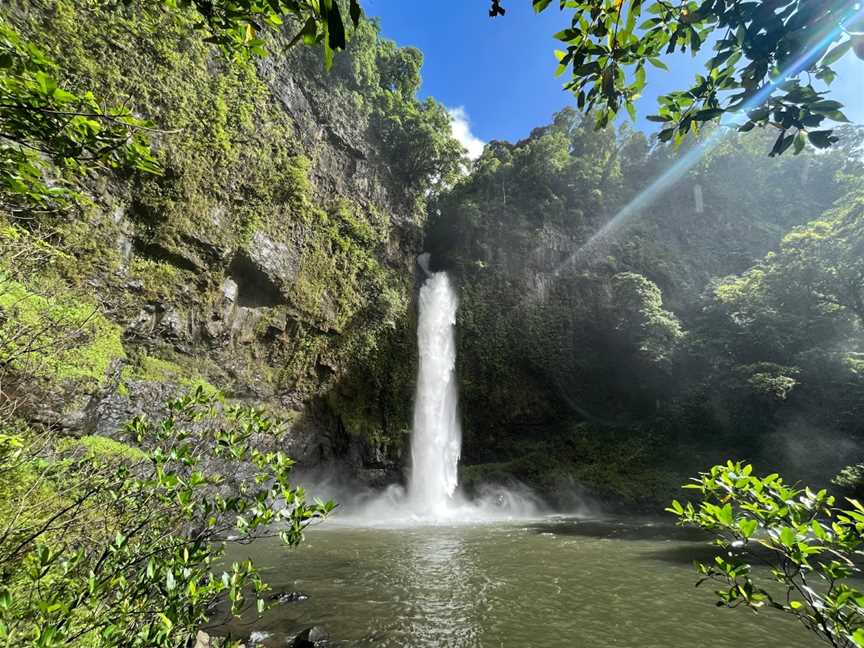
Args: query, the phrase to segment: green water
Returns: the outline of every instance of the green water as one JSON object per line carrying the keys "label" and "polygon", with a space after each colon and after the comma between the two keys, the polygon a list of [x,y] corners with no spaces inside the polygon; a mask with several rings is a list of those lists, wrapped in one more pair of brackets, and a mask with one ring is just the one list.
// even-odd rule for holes
{"label": "green water", "polygon": [[802,648],[816,644],[801,626],[775,613],[717,609],[709,587],[694,588],[693,559],[710,559],[710,549],[703,538],[684,535],[673,527],[642,522],[549,520],[468,527],[435,527],[396,529],[345,528],[330,524],[310,531],[303,546],[290,551],[269,540],[231,549],[231,558],[254,557],[275,589],[308,593],[310,599],[279,606],[253,625],[233,627],[240,635],[253,629],[270,634],[264,645],[280,645],[303,629],[316,624],[328,629],[334,646],[415,647],[517,647],[742,648]]}

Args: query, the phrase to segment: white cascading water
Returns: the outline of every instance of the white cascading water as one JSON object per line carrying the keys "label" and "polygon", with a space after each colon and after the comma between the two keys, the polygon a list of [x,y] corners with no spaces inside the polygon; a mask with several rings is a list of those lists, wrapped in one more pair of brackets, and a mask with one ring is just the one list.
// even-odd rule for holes
{"label": "white cascading water", "polygon": [[458,418],[458,394],[455,369],[456,354],[455,339],[455,323],[458,300],[447,274],[441,272],[430,275],[420,290],[418,328],[419,366],[415,400],[411,442],[412,466],[408,489],[408,494],[412,508],[421,516],[437,517],[443,515],[452,505],[457,483],[457,471],[461,448],[461,431]]}
{"label": "white cascading water", "polygon": [[[445,524],[474,524],[478,522],[527,518],[536,514],[536,501],[528,490],[492,486],[481,488],[473,500],[467,501],[458,490],[458,467],[461,451],[461,431],[458,413],[458,392],[455,367],[456,360],[455,329],[458,298],[446,272],[431,273],[429,269],[430,257],[426,252],[416,259],[427,277],[420,290],[417,334],[419,359],[411,439],[412,464],[406,489],[395,483],[382,492],[354,494],[354,502],[346,506],[347,511],[340,519],[346,524],[365,526],[409,526]],[[350,502],[353,496],[324,491],[319,496]]]}

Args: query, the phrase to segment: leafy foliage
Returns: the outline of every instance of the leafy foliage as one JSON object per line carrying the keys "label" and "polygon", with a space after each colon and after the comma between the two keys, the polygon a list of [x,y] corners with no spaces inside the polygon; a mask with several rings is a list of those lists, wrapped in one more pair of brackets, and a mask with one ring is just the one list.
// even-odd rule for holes
{"label": "leafy foliage", "polygon": [[858,384],[860,373],[856,360],[861,351],[859,340],[862,323],[862,266],[861,257],[862,197],[853,192],[836,208],[821,218],[794,229],[783,238],[778,249],[745,273],[715,282],[708,295],[699,328],[700,345],[711,353],[733,361],[738,367],[732,370],[740,376],[744,370],[751,385],[766,394],[773,392],[785,400],[799,383],[809,390],[824,390],[824,397],[835,403],[833,416],[851,416],[859,407],[844,399],[854,393],[850,386]]}
{"label": "leafy foliage", "polygon": [[661,291],[655,284],[643,276],[632,272],[614,274],[611,281],[614,308],[619,317],[615,328],[623,332],[626,337],[647,360],[653,362],[666,362],[684,336],[680,322],[676,316],[663,308]]}
{"label": "leafy foliage", "polygon": [[864,464],[859,463],[847,466],[840,471],[832,480],[832,484],[836,489],[850,497],[859,498],[864,496]]}
{"label": "leafy foliage", "polygon": [[[560,9],[572,14],[570,26],[555,35],[567,48],[557,53],[560,75],[570,67],[573,76],[566,86],[575,94],[579,109],[596,110],[599,127],[607,125],[623,107],[635,118],[635,102],[645,89],[649,68],[668,69],[662,58],[677,51],[696,54],[709,45],[715,52],[706,64],[706,73],[697,75],[692,86],[661,96],[658,114],[648,118],[663,124],[660,141],[681,140],[684,134],[728,114],[746,113],[747,119],[739,126],[744,132],[758,126],[772,126],[780,130],[770,154],[777,155],[792,147],[797,154],[808,142],[817,148],[827,148],[838,140],[825,122],[846,122],[841,103],[828,98],[828,92],[817,90],[813,78],[830,84],[837,75],[831,67],[853,48],[860,49],[861,36],[854,33],[856,24],[861,23],[862,11],[856,0],[833,0],[815,3],[796,0],[762,0],[744,3],[733,0],[709,0],[672,3],[661,0],[609,0],[559,1]],[[552,4],[551,0],[533,0],[534,9],[540,13]],[[490,12],[493,17],[504,12],[497,1]]]}
{"label": "leafy foliage", "polygon": [[450,134],[450,118],[445,108],[430,98],[422,102],[405,102],[393,93],[384,93],[380,98],[374,126],[376,134],[380,139],[388,157],[400,160],[395,179],[419,194],[424,190],[448,185],[458,177],[460,164],[464,159],[464,149]]}
{"label": "leafy foliage", "polygon": [[353,33],[348,58],[351,64],[351,78],[354,88],[363,98],[363,106],[369,115],[369,137],[378,144],[385,159],[389,161],[389,181],[420,203],[431,193],[435,193],[452,184],[459,176],[466,161],[464,148],[452,136],[449,116],[445,108],[431,98],[421,101],[417,97],[421,81],[420,72],[423,61],[422,53],[414,48],[397,46],[394,42],[380,37],[378,24],[364,20]]}
{"label": "leafy foliage", "polygon": [[[265,27],[280,28],[288,17],[302,26],[288,47],[300,41],[308,45],[320,44],[324,47],[326,67],[332,66],[335,51],[346,48],[346,26],[339,0],[160,0],[170,10],[193,8],[200,19],[197,26],[207,33],[206,41],[217,44],[230,55],[242,57],[251,55],[262,56],[266,53],[265,43],[257,34]],[[359,23],[362,13],[358,0],[350,0],[349,17],[355,28]]]}
{"label": "leafy foliage", "polygon": [[[236,563],[221,571],[222,541],[229,533],[246,542],[267,532],[277,533],[288,546],[300,543],[304,528],[333,509],[333,503],[306,504],[303,490],[289,483],[293,462],[280,452],[263,452],[253,447],[253,440],[278,433],[277,425],[259,412],[244,406],[227,406],[200,388],[167,404],[167,414],[156,422],[140,416],[127,423],[125,437],[132,447],[90,439],[72,445],[26,431],[0,434],[0,480],[4,483],[0,535],[0,645],[119,647],[185,646],[201,624],[213,618],[217,602],[227,600],[234,615],[246,608],[249,597],[259,611],[264,610],[266,585],[251,562]],[[246,461],[251,468],[246,474],[230,469]],[[229,469],[224,473],[213,469],[214,459]]]}
{"label": "leafy foliage", "polygon": [[[58,79],[59,68],[35,46],[23,39],[0,19],[0,206],[9,209],[22,205],[29,208],[46,208],[67,203],[75,197],[74,180],[87,170],[96,166],[129,167],[157,174],[160,168],[142,131],[153,124],[135,117],[126,107],[103,108],[91,92],[76,94]],[[53,181],[48,178],[55,169],[58,175]]]}
{"label": "leafy foliage", "polygon": [[[61,208],[82,199],[75,187],[83,174],[96,167],[135,169],[146,173],[159,174],[162,169],[150,144],[149,131],[155,130],[153,122],[136,116],[126,105],[107,106],[89,90],[76,90],[66,77],[68,72],[50,59],[37,47],[20,36],[0,18],[0,205],[8,210]],[[264,25],[278,29],[288,17],[303,26],[287,47],[301,41],[309,45],[323,44],[325,66],[330,69],[335,51],[346,48],[346,27],[338,0],[157,0],[182,23],[191,13],[193,25],[205,33],[205,42],[217,44],[227,55],[236,60],[266,55],[265,42],[257,35]],[[354,28],[359,24],[362,12],[357,0],[350,0],[349,12]],[[150,0],[140,0],[143,6],[151,5]]]}
{"label": "leafy foliage", "polygon": [[[587,422],[598,446],[616,430],[622,437],[650,438],[643,461],[681,473],[668,484],[670,493],[682,476],[723,458],[730,448],[814,479],[837,471],[850,460],[840,449],[847,438],[860,438],[864,401],[860,327],[853,310],[828,303],[828,297],[857,287],[855,250],[861,239],[858,193],[846,193],[863,176],[857,151],[861,131],[846,126],[843,142],[825,153],[809,151],[765,164],[764,149],[772,138],[768,132],[731,133],[707,152],[687,174],[665,190],[661,199],[624,223],[614,217],[646,188],[644,179],[661,176],[682,152],[624,127],[599,131],[576,110],[567,110],[519,143],[490,142],[469,176],[433,204],[426,243],[434,262],[449,270],[460,284],[459,341],[460,400],[464,413],[465,462],[514,467],[538,445],[559,438],[561,429]],[[601,453],[591,449],[559,468],[575,473]],[[682,144],[683,152],[712,136],[713,125]],[[814,218],[823,223],[820,236],[803,235]],[[651,455],[656,447],[672,448],[675,456]],[[539,479],[530,483],[543,490],[548,484]],[[638,474],[649,485],[648,471]]]}
{"label": "leafy foliage", "polygon": [[[723,551],[712,564],[696,564],[702,580],[719,583],[718,606],[774,609],[793,616],[831,647],[864,646],[864,594],[854,579],[860,572],[858,557],[864,543],[864,505],[853,499],[848,500],[851,508],[840,508],[825,490],[814,491],[785,484],[777,473],[761,478],[752,475],[752,465],[731,461],[702,473],[688,487],[698,492],[699,502],[683,504],[675,500],[668,510],[679,517],[679,524],[701,528],[717,536],[714,544]],[[767,565],[771,577],[764,574],[760,565]]]}

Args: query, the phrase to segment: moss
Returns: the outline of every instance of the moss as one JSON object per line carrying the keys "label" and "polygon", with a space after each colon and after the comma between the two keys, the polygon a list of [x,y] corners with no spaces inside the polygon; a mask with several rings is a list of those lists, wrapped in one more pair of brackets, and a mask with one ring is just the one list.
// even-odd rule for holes
{"label": "moss", "polygon": [[128,384],[133,381],[176,384],[193,390],[199,387],[207,394],[218,395],[220,391],[192,367],[184,367],[174,361],[139,353],[135,358],[132,365],[127,365],[121,373],[120,389],[127,393],[129,392]]}
{"label": "moss", "polygon": [[313,235],[307,239],[292,299],[300,309],[338,331],[343,331],[349,322],[361,311],[374,304],[374,297],[386,289],[405,291],[400,276],[381,265],[376,255],[377,248],[387,240],[388,223],[377,210],[363,210],[357,205],[344,199],[337,202],[330,211],[321,214],[320,222]]}
{"label": "moss", "polygon": [[26,447],[34,433],[27,425],[19,421],[3,421],[0,431],[0,524],[7,524],[16,519],[19,526],[26,528],[27,523],[35,519],[37,514],[31,506],[22,506],[23,502],[59,501],[61,497],[57,490],[49,480],[41,479],[41,473],[34,462],[9,460],[17,448]]}
{"label": "moss", "polygon": [[91,457],[101,463],[111,463],[120,460],[136,462],[146,460],[147,454],[138,447],[128,445],[110,438],[102,436],[85,436],[77,439],[62,439],[57,446],[58,451],[65,452],[81,448]]}
{"label": "moss", "polygon": [[99,307],[68,293],[40,294],[0,273],[0,308],[5,316],[0,328],[0,360],[16,370],[60,382],[79,381],[91,386],[99,386],[105,381],[110,363],[125,357],[120,327],[106,319],[99,311]]}
{"label": "moss", "polygon": [[144,258],[136,257],[129,264],[128,272],[130,279],[141,281],[146,292],[151,296],[166,297],[175,293],[184,280],[188,273],[167,262]]}

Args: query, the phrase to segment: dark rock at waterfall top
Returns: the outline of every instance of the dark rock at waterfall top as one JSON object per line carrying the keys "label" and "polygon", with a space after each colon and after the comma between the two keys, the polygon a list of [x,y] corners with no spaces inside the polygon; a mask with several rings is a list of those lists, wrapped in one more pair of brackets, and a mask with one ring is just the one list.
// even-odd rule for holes
{"label": "dark rock at waterfall top", "polygon": [[325,629],[319,626],[314,626],[301,632],[289,645],[293,648],[319,648],[326,645],[329,641],[329,635]]}
{"label": "dark rock at waterfall top", "polygon": [[269,598],[270,602],[280,604],[286,604],[296,602],[304,601],[309,599],[309,595],[305,593],[291,591],[293,592],[280,592],[272,594]]}

